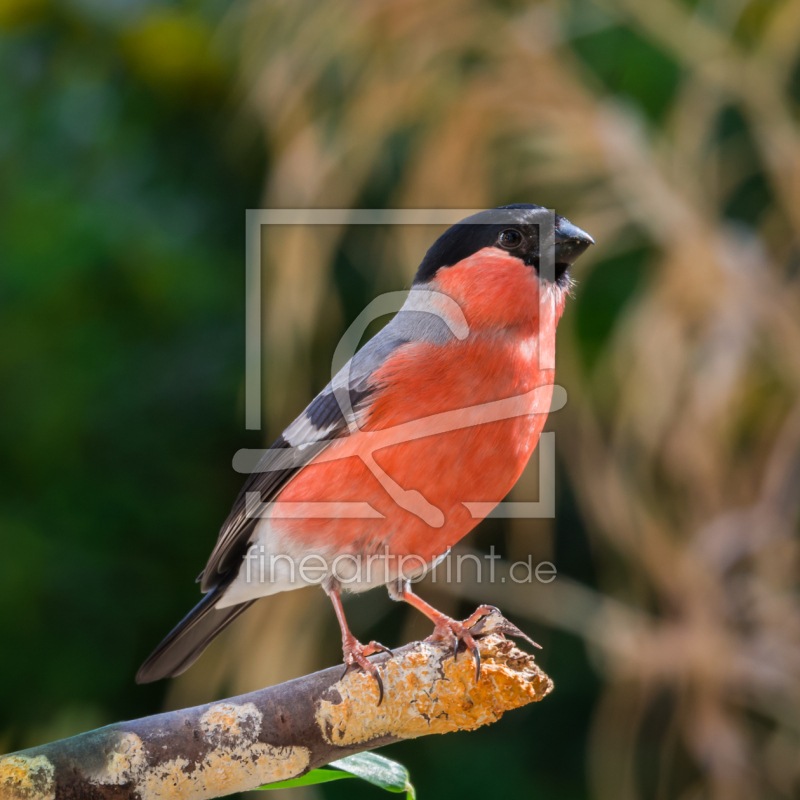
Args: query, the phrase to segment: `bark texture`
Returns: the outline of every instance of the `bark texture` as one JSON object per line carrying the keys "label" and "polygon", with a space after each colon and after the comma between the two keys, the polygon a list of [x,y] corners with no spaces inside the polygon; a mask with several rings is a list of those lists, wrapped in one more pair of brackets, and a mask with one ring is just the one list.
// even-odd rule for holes
{"label": "bark texture", "polygon": [[454,661],[451,647],[443,643],[415,643],[372,659],[380,667],[386,697],[379,707],[376,681],[359,670],[343,676],[341,666],[228,700],[121,723],[0,758],[0,800],[194,800],[217,797],[292,778],[341,757],[403,739],[458,730],[469,730],[497,721],[505,711],[542,699],[552,690],[552,681],[537,667],[532,656],[516,648],[503,634],[517,630],[496,611],[474,625],[482,657],[481,679],[476,683],[473,656],[462,651]]}

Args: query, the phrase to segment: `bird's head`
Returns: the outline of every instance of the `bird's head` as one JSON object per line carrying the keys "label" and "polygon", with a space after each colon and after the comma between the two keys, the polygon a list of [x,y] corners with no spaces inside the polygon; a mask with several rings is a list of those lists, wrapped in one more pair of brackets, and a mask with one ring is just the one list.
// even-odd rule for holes
{"label": "bird's head", "polygon": [[[561,216],[533,204],[515,204],[485,211],[466,218],[443,233],[429,249],[416,274],[413,286],[442,291],[458,301],[471,323],[497,325],[518,324],[537,315],[540,295],[543,290],[556,301],[559,317],[570,284],[569,269],[576,259],[594,243],[591,236]],[[553,261],[547,258],[552,245]]]}

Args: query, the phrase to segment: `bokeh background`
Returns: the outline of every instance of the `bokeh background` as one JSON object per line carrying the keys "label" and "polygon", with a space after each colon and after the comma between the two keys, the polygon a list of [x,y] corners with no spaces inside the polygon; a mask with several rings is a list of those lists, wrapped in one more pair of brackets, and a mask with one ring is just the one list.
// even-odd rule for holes
{"label": "bokeh background", "polygon": [[[230,466],[234,451],[269,441],[328,380],[332,350],[349,323],[375,294],[406,287],[435,232],[429,229],[272,229],[264,237],[265,432],[244,430],[244,209],[256,207],[486,207],[521,201],[551,206],[594,235],[598,245],[573,270],[577,283],[559,331],[557,377],[570,400],[551,420],[558,460],[556,519],[486,522],[463,547],[556,562],[560,577],[551,585],[422,585],[420,592],[445,611],[466,615],[479,600],[494,603],[545,646],[538,659],[556,683],[552,696],[484,730],[399,744],[383,751],[409,766],[421,797],[525,796],[603,800],[800,798],[800,636],[798,522],[800,511],[800,2],[794,0],[215,0],[0,0],[0,753],[111,722],[249,690],[339,661],[335,618],[322,592],[311,589],[272,598],[249,611],[184,677],[140,688],[132,680],[143,658],[198,597],[194,583],[241,482]],[[427,633],[425,621],[376,592],[347,603],[354,631],[392,646]],[[349,782],[285,794],[297,799],[379,797],[379,790]],[[512,496],[536,500],[535,463]]]}

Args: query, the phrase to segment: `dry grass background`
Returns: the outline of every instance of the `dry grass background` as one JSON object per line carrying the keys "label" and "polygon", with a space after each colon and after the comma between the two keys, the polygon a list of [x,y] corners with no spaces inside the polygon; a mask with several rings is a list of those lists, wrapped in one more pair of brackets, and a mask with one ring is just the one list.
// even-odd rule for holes
{"label": "dry grass background", "polygon": [[[800,48],[800,3],[708,0],[694,7],[674,0],[595,0],[579,3],[489,3],[476,0],[256,1],[237,6],[228,29],[240,38],[244,104],[257,113],[271,156],[263,197],[263,207],[487,207],[517,200],[552,205],[595,236],[598,246],[578,264],[575,305],[591,308],[591,292],[626,254],[645,247],[648,268],[587,358],[579,311],[569,310],[560,328],[557,379],[569,392],[568,406],[550,420],[564,473],[590,539],[597,589],[561,577],[550,587],[462,586],[457,591],[584,637],[603,685],[589,742],[590,795],[598,800],[633,800],[644,795],[635,764],[641,747],[649,747],[657,799],[795,797],[800,789],[800,611],[797,594],[800,497],[800,135],[797,103],[790,91]],[[354,246],[343,229],[271,231],[265,239],[265,361],[270,431],[277,432],[325,381],[329,352],[352,314],[333,277],[341,251]],[[302,591],[274,599],[249,614],[215,653],[216,669],[187,675],[174,687],[173,703],[189,699],[225,679],[241,690],[288,678],[321,665],[320,637],[333,623],[323,593]],[[613,91],[590,69],[575,42],[599,30],[630,30],[676,67],[676,88],[657,116]],[[368,244],[373,271],[359,276],[368,296],[406,285],[434,232],[427,228],[378,231]],[[553,552],[553,524],[516,522],[505,531],[509,557]],[[730,212],[730,203],[755,181],[765,188],[764,207],[745,224]],[[287,652],[251,656],[266,627],[284,632]],[[530,498],[536,472],[527,475],[516,496]],[[654,708],[662,708],[657,734],[647,728]]]}

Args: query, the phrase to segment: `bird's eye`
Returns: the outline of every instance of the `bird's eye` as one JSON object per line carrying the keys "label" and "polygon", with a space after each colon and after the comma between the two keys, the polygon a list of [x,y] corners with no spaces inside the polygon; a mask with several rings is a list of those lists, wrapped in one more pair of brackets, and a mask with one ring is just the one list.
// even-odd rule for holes
{"label": "bird's eye", "polygon": [[509,230],[502,231],[499,236],[498,242],[500,246],[506,249],[513,249],[519,246],[522,241],[522,236],[520,232],[514,229],[507,229]]}

